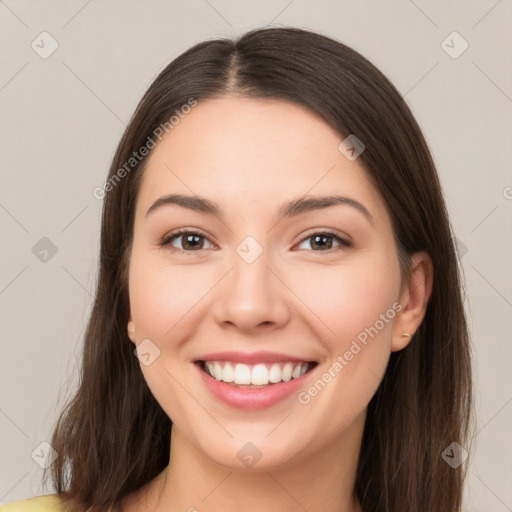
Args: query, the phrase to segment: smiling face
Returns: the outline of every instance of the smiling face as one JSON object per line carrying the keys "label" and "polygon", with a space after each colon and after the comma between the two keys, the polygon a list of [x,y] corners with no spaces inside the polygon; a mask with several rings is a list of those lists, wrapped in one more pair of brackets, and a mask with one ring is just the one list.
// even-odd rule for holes
{"label": "smiling face", "polygon": [[[153,150],[144,173],[136,204],[133,246],[129,265],[130,337],[141,349],[141,368],[150,389],[179,432],[199,454],[228,467],[244,469],[243,455],[258,453],[246,442],[251,442],[261,454],[256,469],[280,468],[357,444],[361,435],[367,406],[379,384],[392,350],[400,349],[406,344],[396,323],[406,291],[401,288],[399,263],[389,216],[384,203],[358,159],[350,161],[337,149],[343,139],[323,121],[307,110],[284,101],[225,97],[201,101]],[[339,197],[323,204],[303,201],[326,196]]]}

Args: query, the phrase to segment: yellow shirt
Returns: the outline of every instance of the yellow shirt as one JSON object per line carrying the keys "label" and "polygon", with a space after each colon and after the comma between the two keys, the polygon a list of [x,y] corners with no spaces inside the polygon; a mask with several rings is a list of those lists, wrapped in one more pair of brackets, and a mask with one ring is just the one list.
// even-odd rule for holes
{"label": "yellow shirt", "polygon": [[0,512],[60,512],[63,510],[60,506],[61,501],[57,494],[50,494],[35,497],[14,502],[0,507]]}

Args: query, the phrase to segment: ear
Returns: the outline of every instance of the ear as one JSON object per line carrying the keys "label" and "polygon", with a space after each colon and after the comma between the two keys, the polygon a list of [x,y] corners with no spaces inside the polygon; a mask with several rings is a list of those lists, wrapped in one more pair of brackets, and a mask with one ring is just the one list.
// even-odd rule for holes
{"label": "ear", "polygon": [[[391,346],[392,352],[401,350],[407,346],[420,325],[425,315],[432,291],[433,283],[433,265],[430,257],[427,252],[422,251],[412,255],[411,270],[410,274],[404,283],[401,290],[399,301],[402,308],[396,318],[393,329],[393,334]],[[409,338],[401,335],[405,333],[409,334]]]}
{"label": "ear", "polygon": [[135,343],[135,325],[132,319],[131,315],[127,326],[128,334],[129,337],[132,342]]}

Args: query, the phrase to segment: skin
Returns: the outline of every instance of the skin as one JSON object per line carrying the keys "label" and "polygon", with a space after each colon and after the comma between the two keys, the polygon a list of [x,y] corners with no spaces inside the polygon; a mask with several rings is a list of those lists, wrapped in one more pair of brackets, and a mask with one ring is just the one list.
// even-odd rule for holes
{"label": "skin", "polygon": [[[125,499],[124,510],[209,511],[315,511],[361,511],[353,492],[367,405],[376,391],[392,351],[403,349],[411,341],[401,333],[414,334],[424,317],[432,285],[432,263],[426,252],[412,254],[413,270],[409,280],[402,283],[390,218],[384,203],[359,160],[350,161],[337,149],[343,139],[312,112],[287,102],[228,96],[202,101],[152,150],[136,203],[134,238],[129,268],[130,319],[128,336],[137,345],[148,338],[161,352],[151,365],[140,366],[153,394],[172,420],[170,465],[146,487]],[[193,358],[208,352],[237,350],[249,353],[262,350],[283,352],[320,363],[302,390],[307,390],[350,346],[360,333],[374,324],[394,303],[402,308],[307,405],[299,402],[296,394],[267,409],[246,412],[221,403],[208,392],[192,364]],[[353,206],[338,205],[279,220],[278,211],[283,203],[307,195],[329,195],[334,193],[355,199],[365,206],[373,218],[372,223]],[[170,193],[196,194],[217,202],[226,215],[222,219],[170,204],[145,215],[156,199]],[[207,237],[199,239],[200,250],[190,249],[184,236],[165,246],[159,245],[164,237],[179,228],[200,229]],[[235,249],[250,234],[264,251],[252,264],[241,258]],[[253,443],[263,456],[252,468],[245,467],[236,455],[247,442]],[[312,236],[329,229],[352,242],[351,248],[340,245],[335,238],[326,238],[326,248],[315,246]]]}

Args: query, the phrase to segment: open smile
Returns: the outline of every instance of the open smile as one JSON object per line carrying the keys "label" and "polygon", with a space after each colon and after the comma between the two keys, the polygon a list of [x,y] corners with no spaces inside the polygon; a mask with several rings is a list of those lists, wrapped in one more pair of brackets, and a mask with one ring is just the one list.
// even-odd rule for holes
{"label": "open smile", "polygon": [[194,365],[199,371],[201,379],[213,396],[222,402],[233,407],[245,409],[261,409],[269,407],[283,400],[298,391],[302,387],[306,380],[318,365],[316,361],[285,360],[281,361],[260,361],[253,364],[237,361],[223,359],[218,357],[193,361]]}

